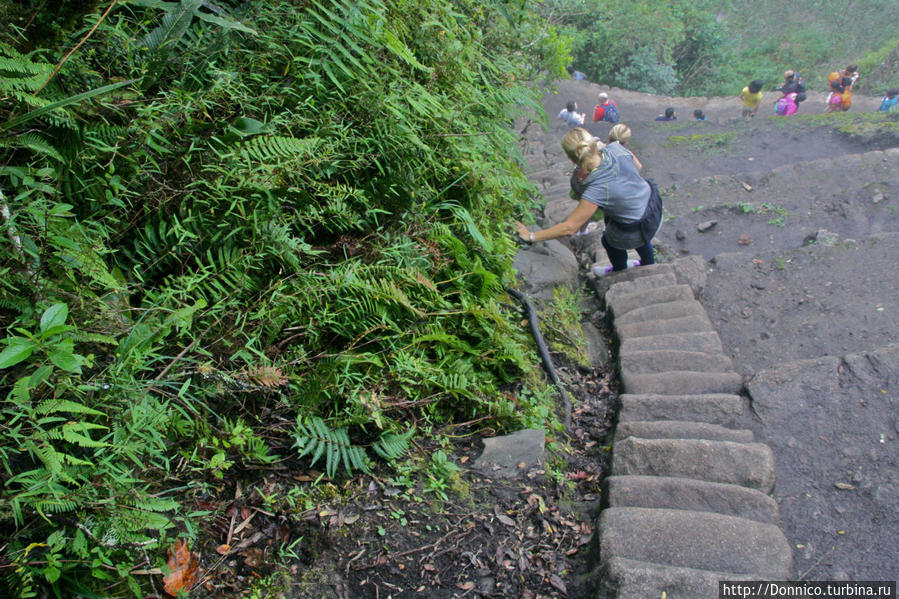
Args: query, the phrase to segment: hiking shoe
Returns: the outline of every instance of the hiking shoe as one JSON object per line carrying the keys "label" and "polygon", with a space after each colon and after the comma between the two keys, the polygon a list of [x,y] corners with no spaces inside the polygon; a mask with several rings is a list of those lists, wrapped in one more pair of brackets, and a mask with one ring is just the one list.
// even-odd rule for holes
{"label": "hiking shoe", "polygon": [[[611,265],[603,267],[595,264],[592,268],[592,271],[595,276],[599,278],[613,272],[613,268]],[[627,263],[627,268],[633,268],[641,265],[641,260],[629,259]]]}

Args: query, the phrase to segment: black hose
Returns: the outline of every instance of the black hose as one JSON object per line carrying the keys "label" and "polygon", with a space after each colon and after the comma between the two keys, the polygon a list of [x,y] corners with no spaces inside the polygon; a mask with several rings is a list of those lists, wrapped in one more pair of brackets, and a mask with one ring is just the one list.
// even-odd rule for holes
{"label": "black hose", "polygon": [[539,328],[539,322],[536,310],[528,297],[522,293],[513,289],[507,288],[506,291],[515,298],[522,302],[525,308],[530,326],[531,331],[540,353],[543,364],[551,379],[561,394],[564,406],[564,422],[565,430],[569,432],[571,421],[571,413],[572,411],[570,399],[556,372],[548,349]]}

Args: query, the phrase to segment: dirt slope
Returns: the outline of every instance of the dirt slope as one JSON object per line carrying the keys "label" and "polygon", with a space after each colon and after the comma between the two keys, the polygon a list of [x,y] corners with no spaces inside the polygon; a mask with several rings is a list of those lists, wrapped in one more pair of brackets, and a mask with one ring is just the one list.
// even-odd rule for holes
{"label": "dirt slope", "polygon": [[[748,425],[775,450],[779,483],[774,494],[781,507],[782,526],[794,547],[796,575],[811,579],[896,579],[899,560],[899,538],[878,531],[899,529],[899,509],[885,497],[894,491],[899,439],[899,376],[893,343],[899,336],[899,181],[899,115],[875,114],[880,99],[856,95],[850,113],[823,116],[823,94],[812,92],[796,116],[774,116],[775,93],[767,91],[757,118],[741,119],[738,98],[666,98],[614,89],[586,82],[564,81],[543,102],[552,124],[550,132],[527,131],[532,153],[544,152],[544,168],[535,174],[547,202],[543,226],[563,220],[574,205],[567,197],[567,174],[571,169],[557,143],[568,128],[554,117],[569,99],[577,101],[591,132],[605,140],[611,124],[590,121],[598,91],[608,91],[634,134],[630,147],[645,165],[645,174],[663,186],[667,218],[655,243],[661,262],[701,255],[706,265],[699,296],[737,369],[747,383],[747,398],[756,405],[756,420]],[[595,239],[581,244],[589,260],[603,261],[603,251]],[[678,110],[678,122],[653,121],[668,105]],[[696,123],[691,114],[700,107],[709,120]]]}

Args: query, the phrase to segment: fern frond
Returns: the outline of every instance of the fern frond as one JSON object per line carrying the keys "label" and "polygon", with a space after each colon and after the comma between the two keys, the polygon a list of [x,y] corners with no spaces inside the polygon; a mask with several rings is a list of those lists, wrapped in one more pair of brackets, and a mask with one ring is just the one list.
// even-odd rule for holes
{"label": "fern frond", "polygon": [[308,138],[302,139],[280,136],[257,136],[249,139],[241,145],[241,152],[246,159],[253,161],[269,161],[284,158],[290,159],[312,157],[320,142],[318,138]]}
{"label": "fern frond", "polygon": [[386,460],[391,461],[395,460],[405,454],[409,447],[411,439],[415,432],[414,427],[404,433],[400,433],[384,432],[376,443],[373,444],[373,448],[376,453]]}
{"label": "fern frond", "polygon": [[50,399],[42,402],[35,407],[35,413],[40,415],[58,413],[83,414],[87,415],[104,416],[104,413],[81,404],[70,400],[60,399]]}
{"label": "fern frond", "polygon": [[342,464],[348,474],[352,474],[354,468],[369,473],[368,457],[362,447],[351,444],[346,428],[331,429],[324,420],[318,417],[306,417],[300,416],[297,421],[297,425],[294,434],[295,442],[293,446],[297,448],[300,458],[312,454],[311,465],[316,464],[321,457],[325,457],[326,471],[329,477],[333,478],[336,474],[338,467]]}
{"label": "fern frond", "polygon": [[182,0],[180,4],[173,4],[173,8],[163,16],[162,23],[142,40],[141,45],[154,53],[166,46],[177,44],[185,34],[203,0]]}

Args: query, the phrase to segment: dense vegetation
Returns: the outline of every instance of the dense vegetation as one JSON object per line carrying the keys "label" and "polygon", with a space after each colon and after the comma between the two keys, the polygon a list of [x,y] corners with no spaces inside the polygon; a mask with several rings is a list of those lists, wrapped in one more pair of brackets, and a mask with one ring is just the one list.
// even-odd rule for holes
{"label": "dense vegetation", "polygon": [[29,597],[53,588],[57,596],[142,596],[143,572],[165,563],[165,549],[177,535],[196,535],[189,499],[242,464],[306,457],[332,477],[402,455],[413,431],[476,418],[490,418],[495,428],[553,424],[520,315],[504,294],[516,248],[507,224],[533,204],[536,194],[522,172],[517,140],[509,125],[518,113],[539,111],[537,91],[523,83],[527,68],[563,73],[564,46],[522,2],[288,1],[229,2],[132,0],[107,2],[5,3],[0,34],[0,324],[4,338],[0,353],[0,528],[0,574],[14,596]]}
{"label": "dense vegetation", "polygon": [[895,26],[895,0],[799,0],[794,2],[717,0],[674,0],[662,3],[649,0],[627,0],[619,2],[600,0],[557,0],[551,15],[573,39],[574,65],[594,81],[623,88],[669,95],[735,95],[750,81],[761,77],[770,88],[780,84],[785,68],[798,70],[813,89],[824,89],[828,72],[856,63],[862,75],[857,89],[872,95],[883,93],[887,86],[896,87],[899,71],[880,72],[869,78],[899,43]]}
{"label": "dense vegetation", "polygon": [[[197,535],[195,500],[243,467],[292,460],[315,465],[331,477],[401,459],[413,436],[465,421],[489,422],[494,429],[556,425],[550,392],[540,378],[529,339],[504,288],[513,283],[510,219],[528,212],[538,196],[523,172],[513,120],[540,114],[538,76],[558,77],[569,62],[603,83],[664,93],[732,93],[752,77],[776,80],[785,66],[823,70],[848,61],[875,66],[893,46],[889,2],[801,2],[809,11],[709,0],[671,2],[407,0],[126,0],[34,2],[15,0],[0,5],[0,531],[0,589],[10,596],[144,596],[150,571],[165,564],[165,550],[176,537]],[[418,465],[435,494],[451,464],[437,451],[431,464]],[[847,11],[867,36],[844,36],[832,24]]]}

